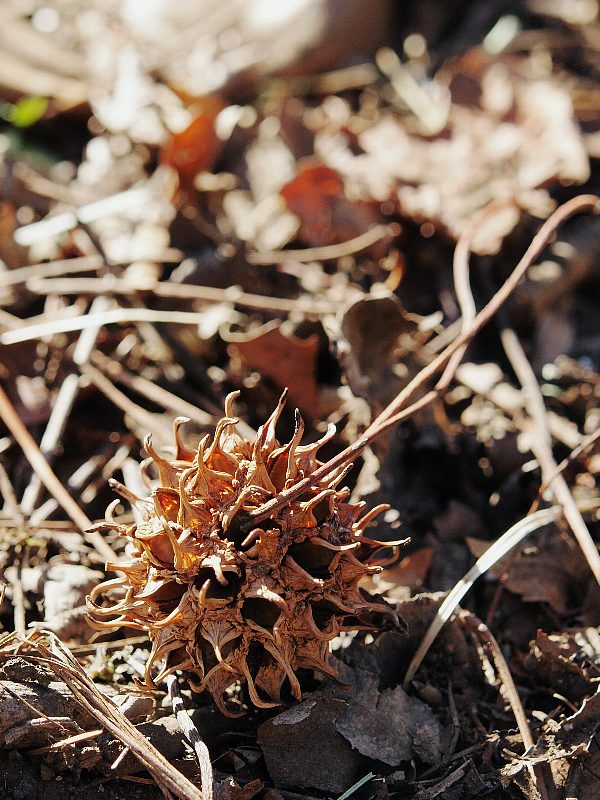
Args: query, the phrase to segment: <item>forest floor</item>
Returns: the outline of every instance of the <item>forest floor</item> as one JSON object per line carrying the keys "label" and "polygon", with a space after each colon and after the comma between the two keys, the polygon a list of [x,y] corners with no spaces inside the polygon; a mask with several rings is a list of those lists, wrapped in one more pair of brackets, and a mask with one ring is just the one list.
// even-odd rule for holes
{"label": "forest floor", "polygon": [[[332,39],[313,30],[313,59],[295,56],[295,20],[253,38],[237,19],[240,3],[154,3],[136,16],[135,3],[13,2],[0,3],[0,175],[0,496],[0,791],[14,800],[193,798],[228,800],[559,798],[594,800],[600,795],[600,433],[600,88],[600,27],[597,2],[476,2],[372,4],[372,14]],[[277,427],[279,442],[292,439],[300,409],[306,445],[335,430],[318,452],[323,463],[348,448],[350,502],[382,507],[367,531],[373,539],[404,544],[382,548],[384,571],[364,577],[360,587],[396,609],[400,623],[341,633],[329,642],[336,679],[299,664],[300,700],[284,684],[281,706],[260,708],[243,679],[226,688],[226,717],[207,694],[189,691],[186,670],[154,689],[140,685],[151,647],[145,630],[91,628],[85,598],[106,578],[105,561],[125,561],[128,532],[139,520],[129,502],[111,506],[112,527],[99,525],[116,493],[149,494],[138,476],[148,433],[158,454],[172,448],[174,420],[188,417],[180,436],[191,450],[216,427],[232,391],[241,435],[252,441],[288,389]],[[274,37],[290,63],[271,65]],[[377,56],[360,60],[362,33]],[[396,426],[382,423],[400,411]]]}

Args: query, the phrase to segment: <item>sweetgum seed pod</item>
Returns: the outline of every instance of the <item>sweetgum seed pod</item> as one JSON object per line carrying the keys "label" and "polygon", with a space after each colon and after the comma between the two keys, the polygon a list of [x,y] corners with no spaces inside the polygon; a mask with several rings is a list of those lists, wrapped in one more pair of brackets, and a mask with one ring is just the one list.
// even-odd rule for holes
{"label": "sweetgum seed pod", "polygon": [[395,611],[381,600],[369,597],[359,586],[361,579],[382,569],[367,562],[380,544],[363,536],[374,512],[359,518],[365,503],[347,503],[348,490],[336,488],[343,475],[332,476],[252,529],[248,529],[249,513],[319,468],[318,448],[333,435],[332,431],[315,444],[300,446],[304,423],[297,414],[295,435],[282,446],[274,435],[286,395],[252,442],[238,435],[232,411],[235,392],[226,399],[225,416],[218,422],[213,438],[205,437],[193,453],[180,440],[181,419],[175,420],[175,458],[165,458],[155,451],[149,436],[144,445],[158,472],[160,481],[147,498],[134,500],[144,519],[139,525],[120,526],[109,516],[99,527],[116,530],[128,540],[126,563],[106,565],[123,573],[121,578],[100,583],[87,598],[91,626],[100,629],[127,627],[148,632],[152,645],[145,672],[145,685],[155,687],[174,671],[185,670],[195,692],[208,691],[225,714],[224,692],[238,681],[247,683],[249,696],[256,707],[278,706],[285,679],[297,700],[302,696],[296,670],[307,667],[337,678],[329,660],[329,642],[342,631],[376,628],[384,617],[397,624]]}

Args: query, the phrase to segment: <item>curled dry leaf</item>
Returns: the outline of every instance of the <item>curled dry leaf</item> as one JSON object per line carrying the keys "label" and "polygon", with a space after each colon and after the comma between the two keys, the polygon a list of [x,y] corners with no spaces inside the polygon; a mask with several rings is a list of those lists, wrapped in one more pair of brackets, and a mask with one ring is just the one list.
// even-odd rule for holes
{"label": "curled dry leaf", "polygon": [[417,327],[415,323],[405,312],[396,296],[390,292],[375,296],[369,295],[354,301],[343,313],[337,345],[340,362],[353,393],[368,400],[372,404],[383,407],[412,377],[415,364],[411,364],[410,357],[400,339],[405,336],[407,342],[413,342]]}
{"label": "curled dry leaf", "polygon": [[[134,526],[122,526],[109,517],[104,526],[128,538],[128,562],[106,565],[124,575],[97,586],[87,600],[94,626],[101,630],[124,626],[148,632],[153,645],[145,670],[145,683],[152,687],[180,668],[195,676],[190,682],[195,691],[209,691],[222,711],[228,714],[222,694],[237,681],[246,682],[252,703],[261,708],[278,704],[283,683],[287,680],[296,699],[302,696],[296,671],[302,667],[336,676],[329,662],[329,643],[340,631],[371,627],[386,617],[397,625],[397,614],[383,602],[369,597],[359,589],[360,579],[382,569],[368,562],[380,545],[363,534],[376,509],[359,519],[364,503],[346,503],[350,490],[336,488],[346,470],[329,477],[266,521],[262,527],[250,528],[248,513],[318,469],[317,450],[333,435],[334,429],[316,443],[302,446],[303,423],[298,414],[292,441],[281,445],[275,437],[275,426],[284,406],[285,395],[252,442],[237,433],[233,408],[234,393],[226,399],[225,416],[219,421],[213,439],[203,437],[196,452],[186,449],[180,437],[181,418],[175,422],[176,457],[167,459],[155,451],[149,436],[144,445],[159,474],[159,485],[136,503],[144,521]],[[112,604],[104,604],[102,597],[112,596]],[[152,671],[162,661],[157,674]]]}
{"label": "curled dry leaf", "polygon": [[280,322],[274,321],[262,327],[259,331],[246,334],[228,334],[230,356],[238,358],[246,369],[256,370],[262,375],[271,379],[280,390],[287,387],[290,398],[304,414],[312,419],[318,415],[318,393],[316,379],[317,356],[320,342],[315,334],[303,339],[292,336],[285,336],[280,330]]}

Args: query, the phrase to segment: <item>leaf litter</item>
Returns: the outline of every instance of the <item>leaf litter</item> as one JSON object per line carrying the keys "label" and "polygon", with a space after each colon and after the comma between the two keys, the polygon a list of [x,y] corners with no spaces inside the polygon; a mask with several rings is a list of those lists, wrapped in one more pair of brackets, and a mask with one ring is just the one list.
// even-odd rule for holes
{"label": "leaf litter", "polygon": [[[103,3],[86,10],[72,0],[29,8],[7,2],[0,44],[3,196],[0,218],[1,515],[0,770],[8,797],[157,797],[289,798],[596,797],[598,790],[599,593],[597,578],[600,357],[598,318],[598,224],[594,202],[574,196],[598,192],[597,3],[529,2],[506,14],[503,3],[462,3],[453,29],[435,5],[374,3],[370,12],[318,1],[322,15],[290,9],[265,22],[260,3],[154,3],[141,15],[134,4]],[[256,710],[243,686],[231,686],[227,702],[244,716],[227,720],[204,696],[190,693],[184,672],[168,692],[139,688],[149,644],[135,631],[97,635],[83,619],[84,596],[102,580],[105,559],[126,560],[125,541],[109,530],[84,533],[114,499],[108,483],[114,478],[130,498],[147,493],[136,472],[147,432],[159,450],[170,443],[173,420],[185,414],[184,443],[192,448],[217,425],[225,397],[234,390],[246,439],[269,417],[286,387],[291,398],[278,423],[280,442],[293,435],[296,405],[308,421],[304,444],[337,430],[321,451],[327,465],[357,464],[345,477],[354,501],[382,507],[368,534],[385,542],[410,539],[396,556],[390,546],[380,552],[384,571],[365,580],[362,588],[393,603],[407,630],[344,631],[331,643],[338,681],[306,668],[299,676],[303,700],[284,695],[284,708]],[[514,291],[486,327],[475,312],[493,302],[544,219],[564,201]],[[466,290],[451,266],[456,242],[473,254]],[[109,511],[124,530],[135,524],[137,509],[124,502]],[[445,365],[468,345],[463,365]]]}

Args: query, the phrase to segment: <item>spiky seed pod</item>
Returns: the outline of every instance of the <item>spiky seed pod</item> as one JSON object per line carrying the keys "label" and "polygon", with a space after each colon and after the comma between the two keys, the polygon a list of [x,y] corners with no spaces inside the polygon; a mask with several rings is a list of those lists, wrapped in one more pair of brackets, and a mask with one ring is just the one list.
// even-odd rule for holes
{"label": "spiky seed pod", "polygon": [[[367,562],[381,544],[363,536],[364,530],[382,506],[359,518],[365,503],[348,504],[349,490],[337,488],[346,470],[326,480],[252,530],[248,528],[248,513],[317,469],[317,450],[336,433],[333,426],[321,440],[302,447],[303,421],[297,413],[293,439],[281,446],[274,434],[286,395],[252,442],[238,435],[232,406],[237,393],[230,394],[213,437],[205,436],[194,453],[183,445],[180,436],[181,417],[175,421],[175,458],[164,458],[153,449],[150,436],[144,443],[149,456],[142,469],[155,464],[160,484],[143,500],[120,487],[121,493],[134,502],[143,521],[130,527],[117,525],[108,509],[106,522],[97,527],[116,530],[128,539],[127,562],[106,565],[123,576],[98,585],[87,599],[93,627],[100,629],[126,627],[147,631],[153,645],[145,669],[145,683],[152,688],[176,670],[185,670],[195,691],[208,690],[224,713],[223,692],[237,681],[247,682],[250,698],[257,707],[277,706],[286,677],[296,698],[302,696],[296,669],[311,668],[336,677],[329,661],[329,643],[340,631],[371,628],[385,616],[396,623],[396,614],[387,604],[369,597],[358,587],[361,579],[382,569]],[[101,596],[116,594],[118,600],[107,606]],[[153,675],[153,666],[160,664],[158,674]]]}

